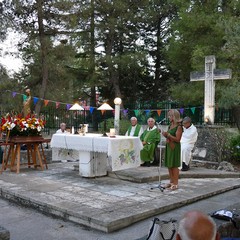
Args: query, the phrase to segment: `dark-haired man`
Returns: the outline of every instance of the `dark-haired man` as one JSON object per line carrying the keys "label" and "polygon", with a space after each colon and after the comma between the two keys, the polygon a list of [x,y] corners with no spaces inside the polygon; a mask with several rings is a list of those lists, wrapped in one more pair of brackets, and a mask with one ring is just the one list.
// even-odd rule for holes
{"label": "dark-haired man", "polygon": [[197,129],[192,123],[190,117],[185,117],[182,122],[183,127],[183,131],[181,139],[181,153],[182,171],[188,171],[189,169],[189,164],[192,157],[192,151],[193,149],[198,136]]}

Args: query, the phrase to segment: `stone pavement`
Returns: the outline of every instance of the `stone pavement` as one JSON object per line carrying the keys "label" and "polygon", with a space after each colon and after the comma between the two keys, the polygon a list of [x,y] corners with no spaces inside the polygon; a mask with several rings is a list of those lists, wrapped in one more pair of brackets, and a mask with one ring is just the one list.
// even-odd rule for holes
{"label": "stone pavement", "polygon": [[[44,213],[59,217],[65,220],[70,221],[95,229],[105,232],[110,232],[121,229],[137,222],[200,200],[240,187],[239,176],[240,178],[240,172],[227,172],[195,167],[187,172],[181,172],[178,190],[174,191],[165,190],[161,192],[158,187],[159,171],[158,167],[145,168],[141,167],[112,173],[105,177],[91,178],[83,178],[79,176],[78,172],[73,170],[76,163],[70,162],[65,163],[55,163],[49,164],[49,169],[42,171],[30,168],[22,168],[19,174],[7,171],[3,172],[0,176],[0,181],[1,197],[5,198],[25,206],[34,208]],[[167,175],[167,169],[163,168],[160,171],[161,180],[166,183]]]}

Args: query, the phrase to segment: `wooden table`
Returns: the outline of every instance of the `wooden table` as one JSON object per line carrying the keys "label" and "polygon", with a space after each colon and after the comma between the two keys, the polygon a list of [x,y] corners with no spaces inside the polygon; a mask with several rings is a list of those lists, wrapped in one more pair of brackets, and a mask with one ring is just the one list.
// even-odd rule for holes
{"label": "wooden table", "polygon": [[[16,167],[16,173],[20,173],[20,161],[21,145],[25,144],[27,146],[28,168],[29,166],[30,168],[32,164],[36,169],[39,165],[42,171],[43,169],[44,171],[43,161],[47,170],[47,163],[42,144],[46,142],[50,142],[50,139],[44,139],[43,137],[39,136],[16,136],[18,137],[13,137],[9,139],[8,143],[10,146],[10,148],[7,156],[5,165],[3,170],[4,170],[9,167],[13,172]],[[11,154],[11,160],[10,167],[8,163],[8,162]],[[41,151],[40,153],[39,147],[41,147]]]}

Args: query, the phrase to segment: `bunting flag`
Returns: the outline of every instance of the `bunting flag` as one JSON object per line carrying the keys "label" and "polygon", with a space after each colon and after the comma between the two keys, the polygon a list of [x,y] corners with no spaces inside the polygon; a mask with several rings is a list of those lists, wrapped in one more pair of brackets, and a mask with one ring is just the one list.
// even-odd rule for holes
{"label": "bunting flag", "polygon": [[[33,97],[33,101],[35,106],[39,100],[44,102],[45,107],[46,106],[50,103],[54,103],[57,110],[60,106],[60,104],[65,105],[67,110],[69,110],[72,105],[67,103],[57,101],[47,100],[41,98],[35,97]],[[159,117],[161,116],[162,111],[169,110],[169,109],[140,109],[136,110],[133,110],[136,117],[138,117],[141,113],[141,111],[144,111],[146,114],[148,116],[150,112],[156,111]],[[197,108],[204,112],[204,106],[197,106],[199,107],[180,108],[179,111],[182,116],[183,114],[186,109],[190,109],[193,114],[195,114],[195,112],[196,108]],[[81,101],[82,105],[84,108],[84,110],[89,110],[91,115],[96,108],[97,107],[87,106],[86,105],[86,101]],[[16,92],[15,91],[13,92],[9,90],[6,90],[6,92],[10,92],[12,95],[12,97],[14,97],[19,94],[20,95],[23,97],[23,101],[26,101],[27,99],[27,95]],[[125,109],[121,110],[124,116],[127,117],[127,115],[129,112],[129,110],[128,109]],[[219,107],[220,106],[216,105],[216,111],[219,111]],[[113,109],[113,113],[115,113],[114,111]]]}
{"label": "bunting flag", "polygon": [[23,101],[26,101],[27,100],[27,96],[25,95],[23,95]]}
{"label": "bunting flag", "polygon": [[136,118],[139,114],[139,110],[134,110],[134,111]]}
{"label": "bunting flag", "polygon": [[95,108],[90,106],[90,110],[89,108],[91,115],[93,113],[94,109]]}
{"label": "bunting flag", "polygon": [[124,109],[123,111],[123,115],[126,117],[128,113],[128,109]]}
{"label": "bunting flag", "polygon": [[56,102],[56,109],[58,109],[60,105],[60,102]]}
{"label": "bunting flag", "polygon": [[150,110],[144,110],[147,116],[149,116]]}
{"label": "bunting flag", "polygon": [[184,112],[184,108],[180,108],[180,110],[179,110],[181,114],[182,116]]}
{"label": "bunting flag", "polygon": [[196,107],[195,109],[195,107],[191,107],[191,110],[194,115],[195,112]]}
{"label": "bunting flag", "polygon": [[157,110],[157,113],[160,118],[161,112],[163,110]]}
{"label": "bunting flag", "polygon": [[35,106],[37,102],[38,102],[39,98],[35,97],[34,96],[33,101]]}
{"label": "bunting flag", "polygon": [[71,104],[66,104],[66,108],[68,111],[71,107]]}
{"label": "bunting flag", "polygon": [[102,115],[104,115],[104,112],[107,110],[101,110]]}
{"label": "bunting flag", "polygon": [[47,106],[49,102],[49,100],[44,100],[44,106]]}

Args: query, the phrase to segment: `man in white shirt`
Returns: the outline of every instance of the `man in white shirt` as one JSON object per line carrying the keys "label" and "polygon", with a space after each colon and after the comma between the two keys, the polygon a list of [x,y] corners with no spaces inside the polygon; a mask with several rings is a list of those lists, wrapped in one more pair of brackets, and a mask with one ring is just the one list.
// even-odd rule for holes
{"label": "man in white shirt", "polygon": [[143,130],[141,126],[141,124],[140,126],[137,122],[137,118],[135,117],[131,117],[130,122],[131,120],[131,125],[128,129],[125,135],[128,136],[134,136],[138,137],[141,136],[142,132],[143,134]]}
{"label": "man in white shirt", "polygon": [[198,136],[197,129],[191,122],[191,118],[189,117],[185,117],[182,122],[183,126],[183,133],[181,139],[181,153],[182,171],[188,171],[189,169],[189,164],[192,157],[192,151],[193,149]]}
{"label": "man in white shirt", "polygon": [[70,132],[66,131],[66,124],[65,123],[61,123],[60,125],[60,129],[57,130],[56,133],[65,133],[63,134],[68,133]]}

